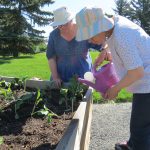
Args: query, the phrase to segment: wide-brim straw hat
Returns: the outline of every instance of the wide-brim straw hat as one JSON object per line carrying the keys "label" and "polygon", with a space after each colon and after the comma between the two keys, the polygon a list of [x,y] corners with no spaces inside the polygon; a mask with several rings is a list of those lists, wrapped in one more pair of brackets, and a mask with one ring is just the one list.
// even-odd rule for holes
{"label": "wide-brim straw hat", "polygon": [[63,25],[67,23],[73,19],[73,14],[72,16],[71,11],[70,13],[66,7],[62,7],[60,8],[59,8],[53,11],[54,17],[54,22],[53,22],[49,25],[54,26],[56,26]]}
{"label": "wide-brim straw hat", "polygon": [[112,18],[109,18],[105,15],[104,14],[102,9],[100,8],[88,8],[86,7],[76,14],[77,31],[76,38],[77,42],[78,41],[86,40],[91,38],[96,35],[102,32],[108,31],[114,27],[114,22]]}

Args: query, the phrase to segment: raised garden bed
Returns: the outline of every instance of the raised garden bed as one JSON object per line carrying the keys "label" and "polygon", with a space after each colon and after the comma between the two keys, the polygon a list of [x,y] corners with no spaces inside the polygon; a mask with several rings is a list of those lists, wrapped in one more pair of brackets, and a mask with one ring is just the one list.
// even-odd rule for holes
{"label": "raised garden bed", "polygon": [[[20,89],[14,90],[13,100],[8,99],[12,97],[8,90],[6,100],[1,95],[0,102],[0,146],[2,149],[25,150],[31,149],[34,150],[54,150],[52,149],[61,150],[79,150],[88,149],[89,138],[90,132],[91,112],[92,104],[91,106],[92,99],[91,94],[93,90],[89,89],[84,93],[85,97],[80,97],[76,95],[75,100],[66,102],[64,99],[66,95],[64,94],[66,89],[61,90],[57,89],[53,83],[48,81],[36,80],[27,80],[25,83],[25,88],[20,87]],[[5,78],[5,80],[10,82],[14,80],[13,78]],[[43,93],[35,90],[36,88],[42,89]],[[21,99],[25,99],[25,103],[21,103]],[[50,85],[49,88],[46,86]],[[72,99],[71,96],[68,98]],[[78,92],[82,91],[80,89]],[[42,98],[43,100],[39,100]]]}

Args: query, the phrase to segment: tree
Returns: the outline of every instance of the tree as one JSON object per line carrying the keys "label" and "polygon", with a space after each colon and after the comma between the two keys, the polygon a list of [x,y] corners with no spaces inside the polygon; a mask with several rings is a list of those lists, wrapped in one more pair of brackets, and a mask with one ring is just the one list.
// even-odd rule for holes
{"label": "tree", "polygon": [[41,10],[42,7],[46,5],[52,4],[54,2],[51,0],[2,0],[0,2],[0,54],[2,55],[11,54],[15,57],[18,57],[18,52],[25,53],[30,53],[34,50],[32,50],[33,44],[35,44],[43,40],[42,32],[43,33],[45,32],[35,29],[35,25],[42,26],[48,25],[50,22],[52,18],[52,13],[50,12],[45,11]]}
{"label": "tree", "polygon": [[139,25],[150,35],[150,16],[149,18],[150,10],[150,0],[131,0],[130,2],[126,0],[116,0],[116,9],[114,9],[115,12],[120,15],[124,16],[128,18],[134,22]]}
{"label": "tree", "polygon": [[131,16],[131,20],[132,20],[138,24],[150,35],[150,16],[149,18],[150,10],[150,0],[131,0],[131,7],[132,11]]}
{"label": "tree", "polygon": [[125,16],[128,18],[130,15],[130,3],[126,0],[115,0],[116,5],[116,9],[112,9],[114,10],[116,14],[120,15]]}

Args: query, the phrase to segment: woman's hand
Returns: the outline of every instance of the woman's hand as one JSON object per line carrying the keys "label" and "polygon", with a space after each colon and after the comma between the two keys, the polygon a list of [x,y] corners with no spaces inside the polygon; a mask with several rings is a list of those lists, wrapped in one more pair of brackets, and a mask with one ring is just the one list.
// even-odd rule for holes
{"label": "woman's hand", "polygon": [[111,52],[106,49],[102,50],[102,51],[98,57],[96,59],[94,63],[95,68],[96,67],[100,65],[104,60],[111,61],[112,61],[112,59]]}
{"label": "woman's hand", "polygon": [[105,94],[104,97],[106,99],[111,99],[109,100],[115,99],[118,95],[119,91],[120,93],[120,88],[119,90],[116,86],[112,86],[114,87],[108,89]]}
{"label": "woman's hand", "polygon": [[53,80],[58,88],[62,87],[61,86],[62,80],[59,78],[53,78]]}

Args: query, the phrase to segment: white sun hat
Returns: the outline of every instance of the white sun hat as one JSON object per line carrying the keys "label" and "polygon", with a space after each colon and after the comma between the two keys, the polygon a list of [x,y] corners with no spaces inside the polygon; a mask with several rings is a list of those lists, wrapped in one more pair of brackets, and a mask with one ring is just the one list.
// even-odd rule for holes
{"label": "white sun hat", "polygon": [[68,11],[66,7],[62,7],[60,8],[59,8],[53,11],[54,17],[54,22],[53,22],[49,25],[53,26],[56,26],[63,25],[67,23],[73,19],[73,15]]}
{"label": "white sun hat", "polygon": [[102,32],[107,31],[114,27],[114,22],[112,18],[109,18],[105,15],[104,14],[102,9],[100,8],[92,7],[94,8],[88,8],[86,7],[81,10],[81,11],[76,14],[76,19],[77,29],[76,40],[79,41],[85,40],[89,39],[98,34]]}

